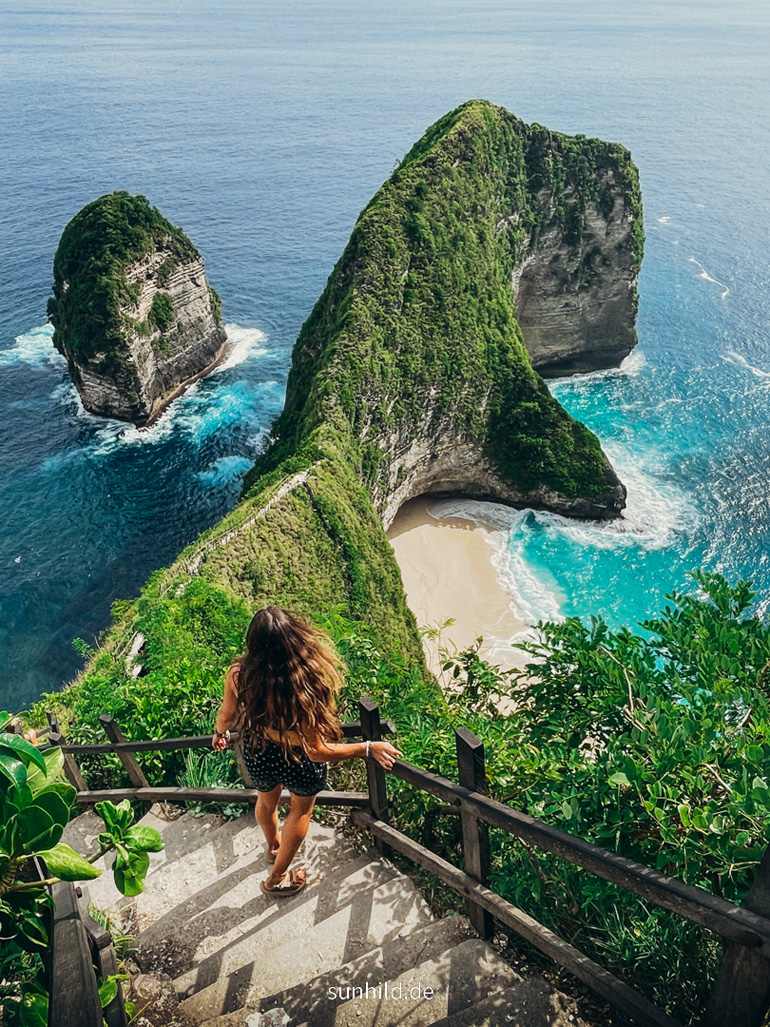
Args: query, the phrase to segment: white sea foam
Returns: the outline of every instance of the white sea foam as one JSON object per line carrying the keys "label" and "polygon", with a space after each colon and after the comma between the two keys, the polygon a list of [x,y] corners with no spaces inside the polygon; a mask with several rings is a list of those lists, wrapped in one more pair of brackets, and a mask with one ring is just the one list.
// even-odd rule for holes
{"label": "white sea foam", "polygon": [[209,467],[202,471],[196,473],[195,477],[208,486],[218,488],[232,484],[241,479],[244,475],[253,465],[253,461],[245,457],[234,455],[220,457]]}
{"label": "white sea foam", "polygon": [[242,327],[233,323],[225,324],[228,344],[228,351],[224,360],[211,373],[216,374],[236,366],[248,360],[266,355],[269,351],[260,345],[267,339],[265,333],[256,328]]}
{"label": "white sea foam", "polygon": [[511,597],[513,610],[519,619],[529,624],[542,620],[560,620],[568,598],[554,579],[542,568],[535,569],[527,558],[533,528],[582,548],[613,550],[634,546],[649,551],[670,547],[680,533],[690,534],[698,524],[697,512],[690,500],[674,487],[660,481],[639,467],[637,458],[620,447],[609,442],[604,448],[629,492],[623,518],[611,521],[583,521],[540,510],[516,510],[501,504],[467,500],[445,500],[430,504],[429,511],[435,518],[462,517],[475,521],[493,549],[491,560],[501,585]]}
{"label": "white sea foam", "polygon": [[[153,445],[163,442],[176,433],[186,433],[199,442],[228,424],[244,419],[254,404],[254,394],[272,390],[279,386],[274,382],[262,383],[255,388],[244,381],[218,384],[214,393],[210,388],[203,388],[209,376],[192,384],[166,408],[157,420],[148,428],[138,428],[121,421],[94,416],[84,409],[76,389],[69,381],[58,386],[50,396],[54,401],[74,406],[76,417],[93,422],[95,427],[94,456],[105,456],[123,447]],[[258,345],[266,336],[258,329],[229,324],[225,327],[232,347],[224,361],[212,372],[234,367],[249,359],[265,355],[268,351]]]}
{"label": "white sea foam", "polygon": [[52,325],[45,324],[16,337],[14,346],[0,352],[0,367],[10,367],[24,364],[31,366],[59,365],[63,367],[66,363],[64,359],[53,346],[52,339],[54,329]]}
{"label": "white sea foam", "polygon": [[635,347],[629,355],[616,367],[558,378],[550,379],[548,383],[550,387],[577,387],[584,384],[588,381],[599,381],[607,379],[632,378],[637,377],[647,363],[644,353]]}
{"label": "white sea foam", "polygon": [[717,285],[724,290],[721,295],[722,299],[726,298],[730,291],[726,285],[712,277],[705,269],[702,264],[693,257],[689,257],[689,262],[696,264],[701,269],[701,273],[695,276]]}
{"label": "white sea foam", "polygon": [[738,353],[731,349],[726,352],[724,359],[728,362],[741,366],[749,371],[757,377],[765,380],[770,379],[770,372],[766,371],[751,364],[742,354]]}
{"label": "white sea foam", "polygon": [[657,220],[660,224],[666,224],[670,223],[672,217],[668,216],[664,216],[657,218]]}

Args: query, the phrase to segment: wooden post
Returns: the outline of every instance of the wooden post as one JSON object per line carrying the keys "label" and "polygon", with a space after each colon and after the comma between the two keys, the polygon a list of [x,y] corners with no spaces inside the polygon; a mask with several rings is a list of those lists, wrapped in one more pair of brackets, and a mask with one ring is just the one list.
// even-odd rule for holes
{"label": "wooden post", "polygon": [[56,716],[51,712],[47,710],[46,716],[49,726],[49,732],[51,733],[60,734],[60,728],[58,720]]}
{"label": "wooden post", "polygon": [[[385,772],[383,767],[371,757],[366,761],[367,767],[367,780],[370,804],[373,816],[377,819],[387,822],[388,818],[388,802]],[[364,740],[379,741],[382,736],[379,709],[378,705],[367,698],[361,698],[359,702],[359,708],[362,736]],[[382,839],[376,838],[375,843],[377,849],[381,855],[387,855],[390,849]]]}
{"label": "wooden post", "polygon": [[[149,783],[132,753],[120,750],[118,755],[134,787],[141,788],[149,788]],[[113,719],[110,715],[103,714],[99,716],[99,720],[111,741],[116,743],[125,742],[126,739]]]}
{"label": "wooden post", "polygon": [[[488,885],[490,859],[488,826],[471,813],[462,811],[463,847],[466,873],[484,885]],[[472,791],[487,794],[484,746],[482,742],[467,729],[463,728],[455,731],[457,759],[460,785]],[[468,907],[469,919],[481,938],[491,939],[494,929],[494,920],[491,914],[469,898]]]}
{"label": "wooden post", "polygon": [[[63,755],[63,768],[65,775],[72,786],[79,792],[83,792],[87,791],[87,786],[81,774],[77,764],[74,758],[71,754],[65,752]],[[67,743],[65,739],[60,733],[52,731],[49,735],[49,740],[52,746],[62,746]]]}
{"label": "wooden post", "polygon": [[[770,1006],[770,962],[767,958],[736,942],[729,942],[726,946],[721,966],[708,1002],[701,1027],[760,1027]],[[769,845],[757,870],[754,881],[745,898],[743,908],[766,917],[770,917],[770,849]]]}

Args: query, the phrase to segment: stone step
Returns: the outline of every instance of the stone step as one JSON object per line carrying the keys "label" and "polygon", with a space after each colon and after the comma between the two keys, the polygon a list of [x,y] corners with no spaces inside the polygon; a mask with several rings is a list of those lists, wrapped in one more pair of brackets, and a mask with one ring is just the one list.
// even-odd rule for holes
{"label": "stone step", "polygon": [[245,967],[282,944],[287,937],[294,937],[322,921],[337,911],[337,903],[329,898],[340,894],[343,900],[359,889],[373,888],[394,878],[395,872],[372,861],[370,854],[362,855],[329,873],[326,878],[309,880],[306,889],[294,897],[280,900],[261,892],[260,883],[267,873],[254,874],[249,881],[249,901],[241,908],[246,915],[242,922],[238,922],[237,902],[233,902],[232,908],[219,912],[229,917],[227,937],[236,931],[233,937],[208,953],[199,956],[200,948],[209,946],[211,939],[206,940],[196,953],[190,970],[176,976],[175,985],[180,996],[187,997]]}
{"label": "stone step", "polygon": [[[211,871],[199,876],[197,891],[176,904],[142,931],[138,938],[136,960],[144,970],[159,970],[175,977],[253,934],[262,922],[283,914],[289,906],[276,910],[277,900],[263,894],[259,885],[270,873],[263,844],[256,856],[252,850],[221,874]],[[359,856],[345,840],[328,828],[312,822],[308,835],[295,861],[307,869],[308,885],[302,896],[314,894],[324,880],[333,875],[344,875],[370,862],[371,856]],[[296,900],[288,899],[282,901],[289,905]]]}
{"label": "stone step", "polygon": [[330,989],[364,986],[367,981],[379,983],[396,978],[408,970],[430,959],[436,958],[467,938],[470,927],[465,917],[453,916],[442,920],[434,921],[412,931],[404,937],[393,938],[359,957],[315,978],[291,988],[264,998],[255,1004],[205,1022],[204,1027],[242,1027],[255,1012],[266,1011],[279,1007],[289,1016],[292,1024],[306,1019],[316,1027],[327,1027],[334,1023],[335,1010],[346,998],[331,998]]}
{"label": "stone step", "polygon": [[325,973],[399,936],[405,936],[431,920],[430,911],[410,880],[386,863],[364,856],[328,876],[314,892],[304,891],[289,900],[270,898],[270,915],[254,930],[176,980],[179,995],[194,993],[181,1004],[182,1011],[200,1021],[247,1005],[254,1006],[260,999],[294,987]]}
{"label": "stone step", "polygon": [[[400,1027],[427,1027],[470,1008],[492,993],[507,989],[518,979],[514,971],[487,943],[475,938],[463,942],[437,957],[422,962],[388,982],[377,982],[382,986],[367,996],[365,992],[366,982],[359,982],[358,987],[364,987],[364,995],[344,1002],[336,1008],[331,1024],[335,1027],[383,1027],[396,1024]],[[431,989],[430,997],[425,997],[425,989]]]}
{"label": "stone step", "polygon": [[[198,818],[188,814],[171,821],[164,820],[154,809],[140,821],[161,831],[165,844],[164,850],[151,856],[145,891],[134,899],[127,899],[118,892],[108,873],[88,886],[88,899],[105,912],[126,911],[126,925],[135,933],[149,931],[152,925],[157,925],[148,938],[148,943],[162,935],[170,936],[195,912],[225,898],[239,877],[243,879],[270,870],[264,859],[265,847],[263,835],[250,815],[225,822],[213,814]],[[311,821],[311,827],[296,859],[300,865],[306,865],[310,875],[322,874],[327,867],[341,864],[355,857],[355,849],[332,828]]]}
{"label": "stone step", "polygon": [[553,988],[548,982],[539,977],[519,979],[511,988],[490,995],[481,1001],[463,1010],[458,1011],[435,1022],[432,1027],[589,1027],[580,1016],[576,1001]]}

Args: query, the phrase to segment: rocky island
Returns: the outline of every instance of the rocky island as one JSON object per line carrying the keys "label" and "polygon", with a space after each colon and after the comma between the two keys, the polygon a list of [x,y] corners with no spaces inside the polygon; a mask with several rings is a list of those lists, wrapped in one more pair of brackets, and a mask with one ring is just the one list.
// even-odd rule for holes
{"label": "rocky island", "polygon": [[96,415],[129,421],[141,427],[150,423],[184,387],[216,365],[226,341],[219,296],[208,284],[201,255],[182,230],[171,224],[145,198],[122,191],[106,195],[87,205],[66,225],[55,256],[53,292],[47,311],[55,329],[53,343],[67,360],[69,372],[85,408]]}

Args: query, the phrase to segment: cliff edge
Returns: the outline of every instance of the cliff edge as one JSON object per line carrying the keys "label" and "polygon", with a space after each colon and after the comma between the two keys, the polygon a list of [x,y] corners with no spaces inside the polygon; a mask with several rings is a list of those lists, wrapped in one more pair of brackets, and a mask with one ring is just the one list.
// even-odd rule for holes
{"label": "cliff edge", "polygon": [[67,358],[69,371],[86,409],[97,415],[130,421],[139,426],[148,425],[183,387],[212,367],[218,359],[227,338],[221,320],[221,301],[206,279],[202,256],[182,231],[166,220],[145,198],[122,191],[106,195],[87,205],[66,225],[54,261],[53,297],[49,300],[48,315],[54,326],[53,344]]}
{"label": "cliff edge", "polygon": [[504,109],[473,100],[451,112],[430,128],[361,213],[349,242],[295,344],[284,410],[273,428],[272,446],[247,479],[247,487],[285,458],[309,448],[346,457],[357,470],[386,528],[404,501],[424,493],[457,495],[553,510],[573,517],[600,518],[619,516],[626,493],[591,431],[570,417],[550,394],[535,366],[562,371],[618,364],[635,343],[636,284],[643,242],[638,176],[627,151],[617,144],[563,135],[525,124]]}

